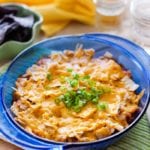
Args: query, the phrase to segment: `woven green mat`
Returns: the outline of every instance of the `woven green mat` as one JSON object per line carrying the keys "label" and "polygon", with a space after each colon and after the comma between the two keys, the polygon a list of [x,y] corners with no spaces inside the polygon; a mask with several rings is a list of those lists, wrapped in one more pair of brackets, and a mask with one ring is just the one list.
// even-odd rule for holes
{"label": "woven green mat", "polygon": [[[120,140],[114,144],[110,146],[107,150],[150,150],[150,125],[147,118],[146,114],[145,114],[137,125],[127,133],[125,137],[124,137]],[[9,63],[0,68],[0,75],[4,73],[7,68],[9,64]]]}

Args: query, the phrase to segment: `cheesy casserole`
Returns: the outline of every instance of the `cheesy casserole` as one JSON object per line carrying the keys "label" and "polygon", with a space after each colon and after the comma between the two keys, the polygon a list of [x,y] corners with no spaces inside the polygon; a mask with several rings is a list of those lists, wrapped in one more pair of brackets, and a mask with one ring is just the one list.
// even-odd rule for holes
{"label": "cheesy casserole", "polygon": [[14,89],[14,100],[11,109],[14,114],[16,121],[27,131],[40,137],[61,142],[89,142],[109,136],[118,131],[122,130],[128,126],[134,114],[139,109],[138,105],[139,101],[143,95],[144,91],[137,95],[135,91],[139,86],[132,80],[130,71],[126,70],[113,59],[111,54],[107,52],[105,55],[98,58],[94,58],[95,51],[92,49],[82,49],[80,46],[76,51],[66,50],[62,53],[53,53],[49,56],[41,59],[35,64],[28,68],[25,74],[19,77],[16,82],[16,86]]}

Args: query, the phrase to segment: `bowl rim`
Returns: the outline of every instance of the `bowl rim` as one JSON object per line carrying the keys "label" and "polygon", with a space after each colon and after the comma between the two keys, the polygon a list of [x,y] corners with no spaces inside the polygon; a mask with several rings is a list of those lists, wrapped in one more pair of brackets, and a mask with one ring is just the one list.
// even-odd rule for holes
{"label": "bowl rim", "polygon": [[13,40],[11,40],[7,41],[0,45],[0,50],[4,47],[9,44],[18,44],[25,45],[32,42],[35,34],[36,33],[36,29],[38,25],[42,24],[43,20],[43,18],[41,14],[35,11],[34,11],[29,7],[25,4],[21,3],[3,3],[1,4],[0,5],[1,6],[12,6],[18,8],[22,8],[20,9],[26,10],[31,13],[38,18],[37,21],[34,22],[32,28],[32,35],[30,39],[24,42]]}
{"label": "bowl rim", "polygon": [[[109,136],[101,139],[89,142],[78,142],[74,143],[64,142],[58,142],[53,140],[49,140],[44,138],[42,138],[34,134],[32,134],[28,132],[22,127],[20,125],[18,126],[16,122],[10,115],[5,106],[2,107],[5,108],[5,109],[9,118],[13,124],[17,125],[17,129],[18,127],[24,133],[29,136],[31,136],[36,139],[40,141],[45,142],[45,144],[50,144],[61,145],[65,147],[74,146],[78,146],[89,145],[98,143],[103,142],[107,142],[107,141],[115,138],[122,135],[128,131],[132,128],[139,122],[141,118],[144,114],[147,108],[149,103],[150,103],[150,94],[148,93],[147,99],[148,99],[146,104],[145,104],[143,109],[142,110],[134,120],[124,129],[123,130]],[[17,60],[19,58],[26,53],[33,47],[41,44],[45,42],[48,42],[49,40],[53,40],[61,38],[66,38],[77,37],[79,38],[83,36],[83,37],[88,35],[89,36],[93,35],[94,38],[93,32],[89,34],[85,34],[67,35],[57,36],[40,41],[41,42],[36,43],[29,47],[24,50],[14,58],[7,70],[4,76],[2,82],[2,86],[4,82],[7,75],[7,74],[11,68],[11,67]],[[137,47],[139,51],[143,51],[141,52],[143,53],[148,56],[148,55],[141,47],[130,41],[126,39],[115,35],[107,34],[96,34],[98,35],[102,35],[112,37],[119,39],[125,40],[128,43],[133,45],[133,46]],[[122,49],[126,50],[126,49],[119,45],[111,41],[102,39],[99,39],[99,42],[104,42],[104,43],[114,47],[115,46]],[[3,87],[1,90],[1,96],[3,102],[3,93],[2,95]],[[150,85],[150,79],[147,73],[147,76],[149,80],[149,87]],[[147,70],[143,69],[147,72]]]}

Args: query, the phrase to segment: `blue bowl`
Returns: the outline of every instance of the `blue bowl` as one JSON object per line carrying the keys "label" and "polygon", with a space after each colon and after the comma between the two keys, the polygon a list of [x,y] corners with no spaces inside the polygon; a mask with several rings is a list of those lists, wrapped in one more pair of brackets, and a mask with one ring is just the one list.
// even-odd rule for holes
{"label": "blue bowl", "polygon": [[[133,43],[125,39],[116,36],[101,34],[83,34],[85,35],[68,36],[64,36],[48,39],[36,44],[25,50],[21,53],[13,60],[6,73],[1,77],[0,90],[0,121],[0,132],[7,140],[16,145],[24,149],[33,150],[51,150],[76,149],[80,150],[89,149],[104,149],[118,140],[128,132],[140,119],[146,110],[150,99],[150,58],[146,52],[141,48]],[[12,104],[12,97],[13,89],[10,87],[14,87],[16,79],[21,75],[25,73],[26,69],[36,62],[42,57],[49,54],[53,51],[62,51],[66,49],[70,49],[74,50],[77,44],[83,44],[83,48],[94,48],[96,51],[95,57],[102,55],[107,51],[113,54],[114,59],[118,60],[118,63],[122,65],[127,69],[131,71],[133,79],[140,85],[136,92],[139,93],[141,89],[145,89],[145,93],[140,102],[139,106],[141,110],[137,115],[136,113],[135,118],[127,128],[120,132],[114,134],[108,137],[93,142],[73,143],[69,143],[57,142],[49,140],[44,139],[37,136],[29,133],[24,130],[14,119],[10,108]]]}

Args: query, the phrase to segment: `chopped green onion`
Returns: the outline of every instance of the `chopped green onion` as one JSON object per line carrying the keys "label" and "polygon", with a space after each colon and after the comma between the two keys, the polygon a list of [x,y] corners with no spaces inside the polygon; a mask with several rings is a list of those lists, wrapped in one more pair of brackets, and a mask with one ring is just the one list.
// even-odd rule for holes
{"label": "chopped green onion", "polygon": [[90,79],[90,76],[88,75],[86,75],[82,78],[85,79]]}
{"label": "chopped green onion", "polygon": [[99,110],[106,110],[108,108],[108,104],[103,102],[102,102],[98,104],[97,107]]}
{"label": "chopped green onion", "polygon": [[92,98],[92,94],[89,92],[87,92],[86,95],[87,100],[91,100]]}
{"label": "chopped green onion", "polygon": [[83,100],[79,100],[78,105],[79,107],[83,107],[87,102],[84,98]]}
{"label": "chopped green onion", "polygon": [[76,87],[78,85],[78,81],[76,80],[71,80],[70,83],[71,87]]}
{"label": "chopped green onion", "polygon": [[[107,103],[103,102],[99,102],[100,98],[106,91],[101,88],[92,87],[87,89],[81,88],[77,90],[72,88],[73,89],[66,91],[68,90],[64,87],[66,89],[64,94],[59,97],[56,99],[56,103],[59,103],[61,100],[67,108],[72,110],[76,112],[80,112],[83,107],[89,102],[95,105],[96,105],[98,110],[106,110],[108,106]],[[78,81],[77,79],[73,79],[67,78],[67,82],[69,82],[70,86],[73,87],[77,86],[78,85]]]}
{"label": "chopped green onion", "polygon": [[51,74],[49,73],[48,73],[46,78],[50,81],[52,78]]}
{"label": "chopped green onion", "polygon": [[68,72],[72,72],[74,70],[70,68],[67,69]]}
{"label": "chopped green onion", "polygon": [[63,100],[65,98],[64,95],[62,95],[58,98],[61,100]]}
{"label": "chopped green onion", "polygon": [[92,80],[88,80],[88,83],[90,87],[94,87],[96,84],[96,82]]}
{"label": "chopped green onion", "polygon": [[78,75],[80,74],[75,74],[77,73],[73,74],[73,78],[78,80],[80,76]]}
{"label": "chopped green onion", "polygon": [[93,100],[92,98],[92,102],[96,104],[98,103],[98,98],[94,98]]}
{"label": "chopped green onion", "polygon": [[73,110],[78,113],[79,112],[82,110],[77,106],[75,106],[74,108],[73,106]]}

